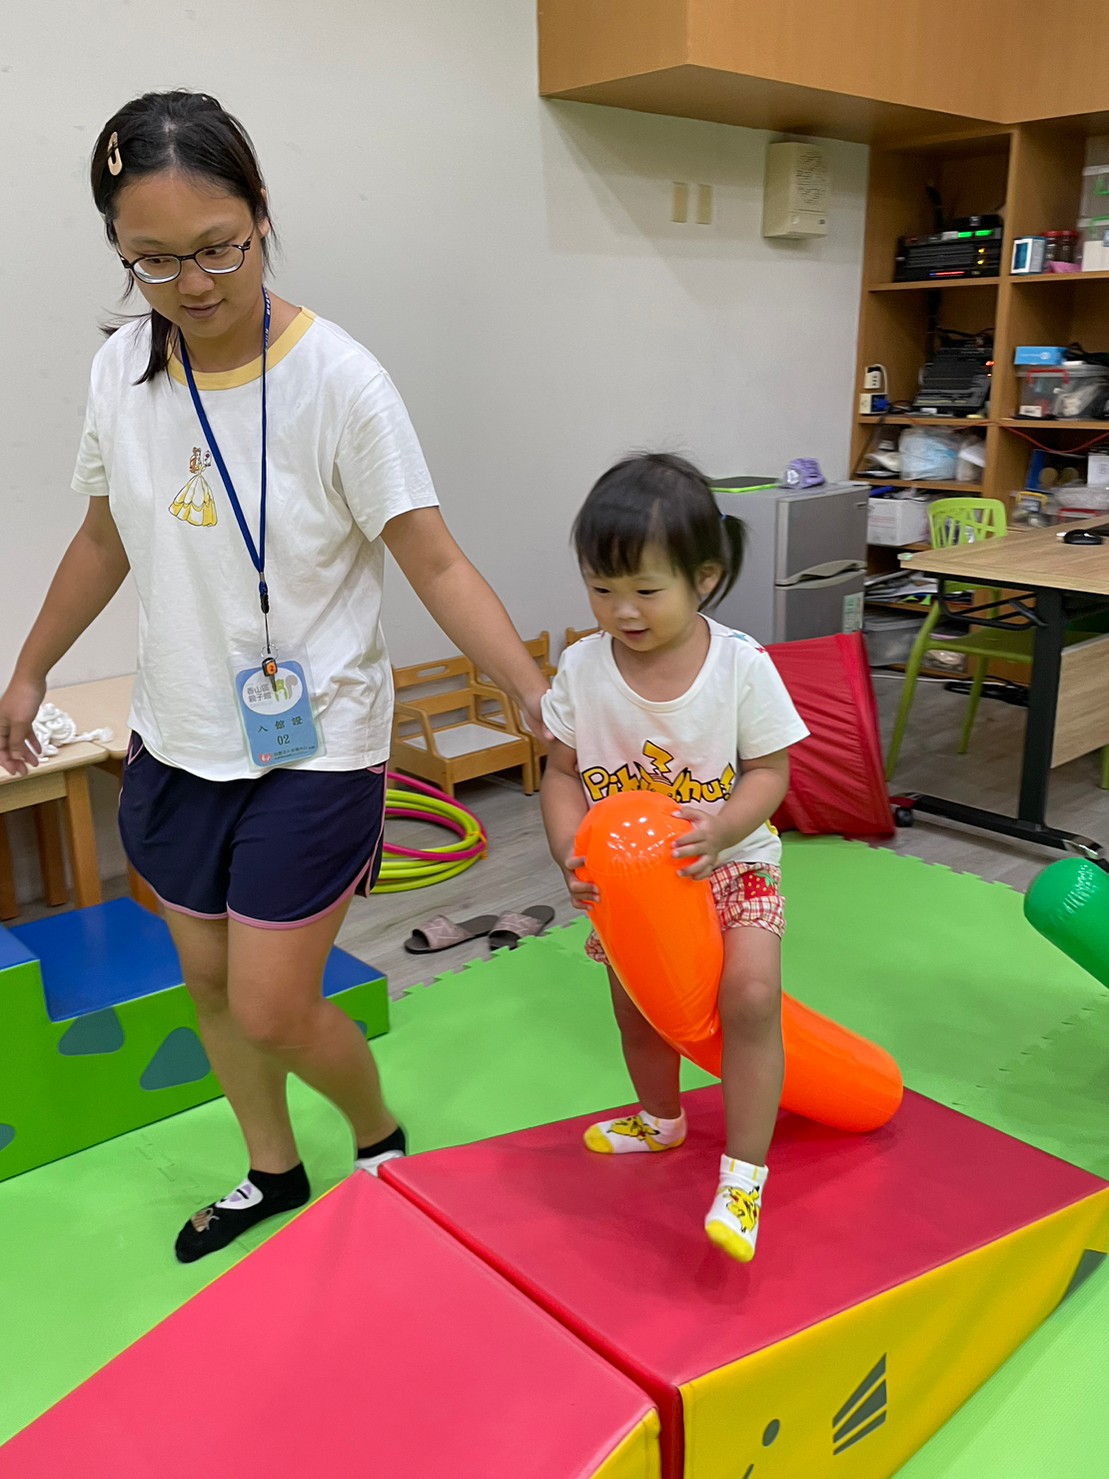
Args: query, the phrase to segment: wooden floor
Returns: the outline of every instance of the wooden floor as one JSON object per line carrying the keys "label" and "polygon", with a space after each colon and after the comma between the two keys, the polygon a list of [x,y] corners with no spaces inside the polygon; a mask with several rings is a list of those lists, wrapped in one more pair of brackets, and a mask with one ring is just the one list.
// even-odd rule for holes
{"label": "wooden floor", "polygon": [[[556,924],[575,918],[560,876],[547,851],[537,797],[524,797],[517,781],[494,779],[465,784],[458,795],[483,819],[490,837],[489,856],[455,879],[429,889],[353,901],[339,944],[387,974],[393,995],[489,953],[484,940],[431,956],[409,956],[402,947],[413,926],[439,912],[460,919],[479,914],[518,911],[534,904],[550,904],[556,911]],[[959,758],[956,745],[966,699],[931,684],[921,684],[895,780],[896,787],[934,793],[1002,812],[1015,810],[1025,711],[997,701],[982,701],[970,754]],[[897,851],[1022,889],[1054,855],[946,826],[920,823],[899,832],[889,845]],[[1109,793],[1097,789],[1098,759],[1092,754],[1054,771],[1048,821],[1081,832],[1109,845]],[[884,739],[888,736],[901,685],[899,676],[875,675]],[[429,846],[445,834],[424,824],[406,823],[389,828],[394,841],[423,837]],[[125,887],[123,880],[110,880],[105,896],[117,896]],[[52,912],[40,906],[28,906],[23,921]]]}

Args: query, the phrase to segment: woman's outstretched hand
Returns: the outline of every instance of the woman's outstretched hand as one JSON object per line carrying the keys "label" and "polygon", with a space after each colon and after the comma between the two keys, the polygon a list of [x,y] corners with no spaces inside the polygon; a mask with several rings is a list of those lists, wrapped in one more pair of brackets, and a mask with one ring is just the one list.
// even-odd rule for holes
{"label": "woman's outstretched hand", "polygon": [[34,733],[33,722],[39,710],[46,691],[46,682],[16,677],[0,698],[0,766],[10,774],[23,776],[39,762],[41,747]]}

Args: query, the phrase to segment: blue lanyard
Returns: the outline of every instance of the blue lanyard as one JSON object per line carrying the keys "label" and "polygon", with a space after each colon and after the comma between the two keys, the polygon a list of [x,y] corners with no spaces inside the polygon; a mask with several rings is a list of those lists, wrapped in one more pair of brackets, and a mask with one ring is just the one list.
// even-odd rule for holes
{"label": "blue lanyard", "polygon": [[266,381],[268,344],[271,318],[271,305],[268,292],[263,288],[264,308],[262,370],[260,511],[259,539],[256,546],[248,526],[230,475],[199,395],[183,337],[178,337],[178,347],[190,394],[203,432],[218,469],[249,555],[259,577],[259,599],[265,625],[266,653],[270,652],[268,617],[270,608],[268,588],[265,577],[266,512],[267,498],[267,392]]}

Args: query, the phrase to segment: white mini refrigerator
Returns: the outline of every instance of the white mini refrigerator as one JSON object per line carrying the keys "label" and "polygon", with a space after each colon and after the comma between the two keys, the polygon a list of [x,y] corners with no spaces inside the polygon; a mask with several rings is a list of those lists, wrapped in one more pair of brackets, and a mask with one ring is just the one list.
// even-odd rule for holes
{"label": "white mini refrigerator", "polygon": [[747,492],[728,492],[728,478],[713,482],[719,509],[742,520],[747,535],[741,575],[730,593],[709,614],[723,624],[745,632],[764,645],[862,630],[866,570],[868,485],[857,483],[826,484],[812,489],[778,488]]}

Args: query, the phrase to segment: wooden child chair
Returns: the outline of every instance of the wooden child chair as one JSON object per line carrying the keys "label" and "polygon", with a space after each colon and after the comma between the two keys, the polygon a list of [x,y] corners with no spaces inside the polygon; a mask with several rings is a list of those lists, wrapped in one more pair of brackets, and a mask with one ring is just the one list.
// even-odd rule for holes
{"label": "wooden child chair", "polygon": [[577,629],[570,627],[565,628],[564,645],[568,647],[588,636],[595,634],[600,629],[596,627],[588,629]]}
{"label": "wooden child chair", "polygon": [[520,765],[525,794],[533,794],[538,786],[537,764],[533,754],[531,739],[520,727],[510,700],[502,691],[479,680],[471,660],[462,657],[392,669],[396,695],[391,762],[393,768],[425,780],[452,796],[457,783]]}
{"label": "wooden child chair", "polygon": [[[508,699],[509,711],[516,732],[524,735],[528,739],[532,755],[533,775],[537,786],[541,775],[542,761],[546,754],[546,748],[540,740],[530,733],[520,714],[518,706],[514,700]],[[550,637],[548,631],[542,631],[536,638],[525,640],[523,644],[536,663],[542,675],[549,681],[555,676],[556,668],[550,658]],[[489,677],[480,673],[477,681],[482,687],[491,688],[496,695],[494,699],[481,699],[481,714],[484,721],[501,727],[501,716],[504,712],[500,701],[504,696],[494,688]]]}

